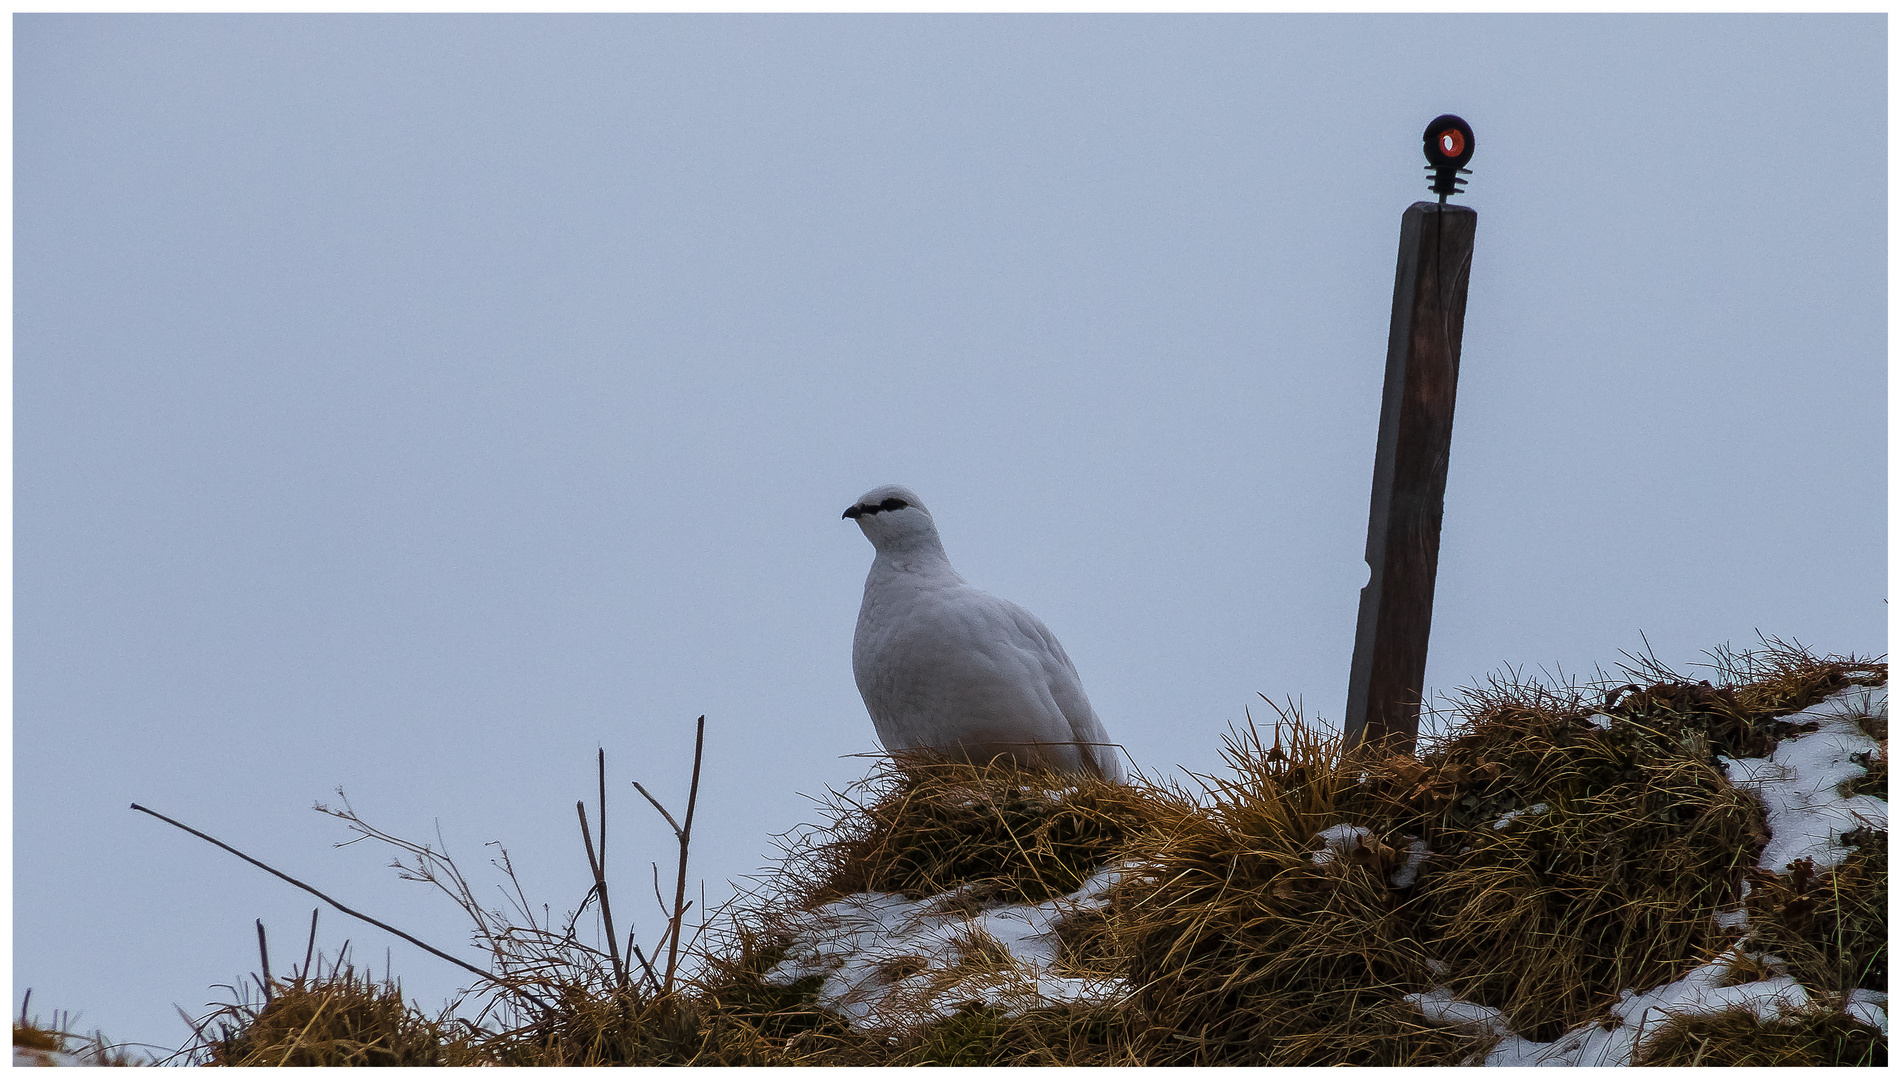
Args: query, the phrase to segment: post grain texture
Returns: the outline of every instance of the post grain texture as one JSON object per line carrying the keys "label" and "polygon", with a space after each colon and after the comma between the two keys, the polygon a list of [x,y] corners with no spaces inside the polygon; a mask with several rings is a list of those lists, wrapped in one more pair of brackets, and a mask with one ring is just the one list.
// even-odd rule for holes
{"label": "post grain texture", "polygon": [[1470,207],[1418,201],[1403,216],[1366,547],[1369,581],[1362,591],[1345,722],[1345,745],[1378,744],[1393,752],[1410,754],[1415,748],[1431,620],[1465,309],[1477,217]]}

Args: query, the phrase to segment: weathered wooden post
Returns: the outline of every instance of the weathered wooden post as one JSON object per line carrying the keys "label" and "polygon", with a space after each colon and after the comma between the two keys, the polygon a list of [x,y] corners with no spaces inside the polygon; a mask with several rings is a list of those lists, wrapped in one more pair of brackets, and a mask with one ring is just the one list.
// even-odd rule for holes
{"label": "weathered wooden post", "polygon": [[1464,316],[1477,216],[1471,208],[1446,203],[1447,196],[1458,193],[1475,143],[1470,127],[1456,115],[1435,118],[1425,131],[1425,150],[1438,202],[1415,202],[1403,215],[1365,555],[1371,577],[1362,591],[1345,720],[1345,746],[1378,745],[1397,753],[1412,753],[1416,741],[1427,654]]}

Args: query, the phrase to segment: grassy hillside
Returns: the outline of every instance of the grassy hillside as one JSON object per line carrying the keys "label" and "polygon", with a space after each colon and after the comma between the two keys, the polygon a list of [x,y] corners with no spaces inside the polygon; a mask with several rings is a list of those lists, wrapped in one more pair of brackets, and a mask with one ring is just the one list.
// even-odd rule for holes
{"label": "grassy hillside", "polygon": [[1229,736],[1226,770],[1188,789],[1139,781],[1126,786],[1005,768],[893,762],[834,799],[820,825],[792,838],[776,878],[709,926],[672,993],[631,958],[609,958],[550,927],[503,936],[497,982],[474,991],[490,1005],[476,1024],[431,1017],[346,966],[271,983],[270,1001],[239,1001],[204,1022],[192,1055],[216,1064],[867,1064],[1428,1065],[1440,1064],[1865,1065],[1886,1064],[1886,665],[1777,646],[1753,655],[1719,654],[1709,682],[1642,664],[1613,685],[1553,687],[1497,681],[1465,695],[1450,732],[1409,757],[1349,755],[1291,715]]}

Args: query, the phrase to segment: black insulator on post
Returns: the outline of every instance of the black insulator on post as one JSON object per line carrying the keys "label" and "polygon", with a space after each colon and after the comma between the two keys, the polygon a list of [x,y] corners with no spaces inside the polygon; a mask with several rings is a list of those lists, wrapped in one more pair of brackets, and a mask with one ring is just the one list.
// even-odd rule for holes
{"label": "black insulator on post", "polygon": [[1470,170],[1465,168],[1475,150],[1475,139],[1471,127],[1457,115],[1447,114],[1435,118],[1426,128],[1424,134],[1424,151],[1432,178],[1429,189],[1439,196],[1439,203],[1444,204],[1448,196],[1461,193]]}

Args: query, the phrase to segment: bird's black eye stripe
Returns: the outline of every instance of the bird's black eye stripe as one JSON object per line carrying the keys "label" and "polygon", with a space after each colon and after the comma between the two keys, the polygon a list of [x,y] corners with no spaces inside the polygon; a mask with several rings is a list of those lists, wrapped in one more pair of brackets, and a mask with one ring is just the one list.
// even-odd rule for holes
{"label": "bird's black eye stripe", "polygon": [[909,505],[907,501],[894,497],[888,497],[878,504],[861,504],[852,506],[844,512],[843,517],[850,519],[857,519],[862,517],[904,508]]}

